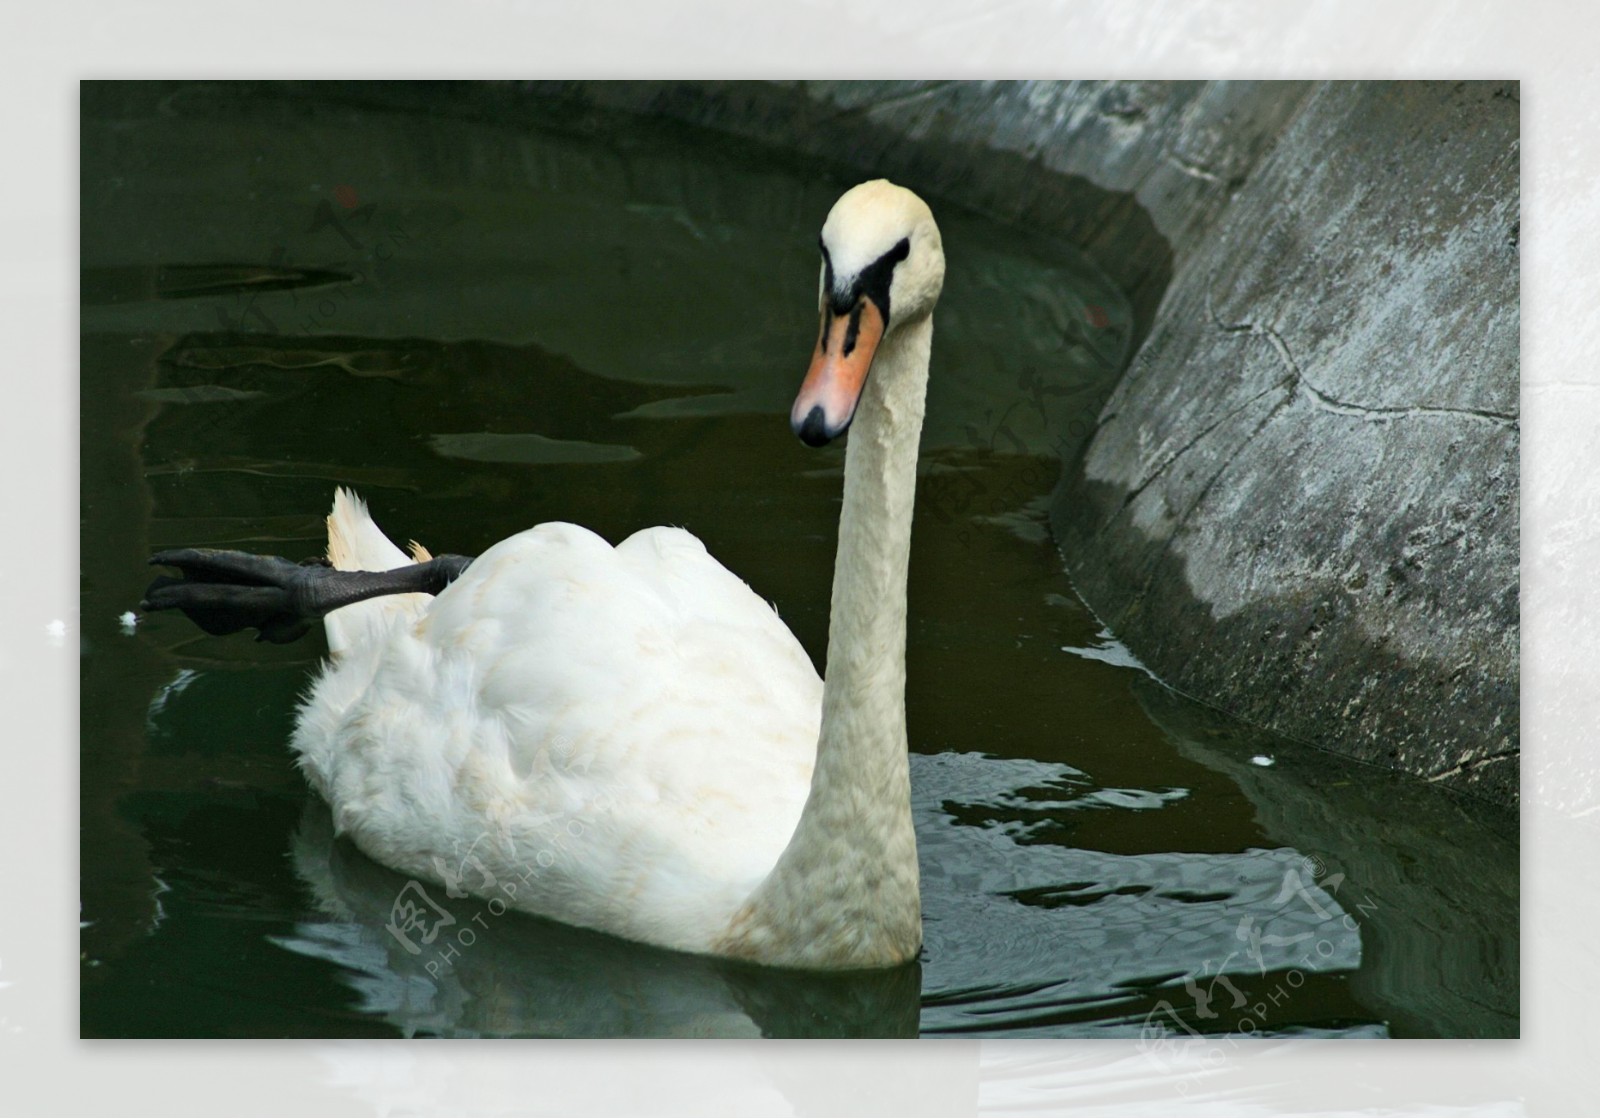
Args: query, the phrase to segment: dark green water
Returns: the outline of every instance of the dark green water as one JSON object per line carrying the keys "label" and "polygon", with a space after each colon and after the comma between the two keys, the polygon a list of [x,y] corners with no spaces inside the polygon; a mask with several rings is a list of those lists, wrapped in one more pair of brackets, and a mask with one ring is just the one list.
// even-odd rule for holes
{"label": "dark green water", "polygon": [[1250,732],[1172,696],[1130,662],[1074,597],[1042,521],[1058,459],[1081,444],[1130,346],[1128,308],[1090,261],[932,198],[951,262],[939,322],[913,552],[908,706],[927,930],[920,966],[872,976],[800,977],[667,954],[434,894],[455,920],[431,949],[412,955],[385,928],[406,882],[339,841],[285,749],[297,698],[323,649],[318,638],[288,649],[200,635],[180,617],[151,617],[125,633],[117,618],[138,601],[151,549],[189,543],[312,556],[334,485],[355,485],[393,536],[468,555],[539,520],[576,520],[615,540],[652,523],[684,524],[778,609],[821,662],[843,450],[808,451],[788,434],[784,417],[812,345],[818,225],[849,176],[725,139],[549,109],[511,123],[355,105],[350,94],[282,97],[230,86],[85,86],[82,177],[82,1032],[87,1036],[693,1035],[1055,1035],[1144,1037],[1151,1046],[1215,1044],[1221,1036],[1515,1036],[1518,1030],[1516,816]]}

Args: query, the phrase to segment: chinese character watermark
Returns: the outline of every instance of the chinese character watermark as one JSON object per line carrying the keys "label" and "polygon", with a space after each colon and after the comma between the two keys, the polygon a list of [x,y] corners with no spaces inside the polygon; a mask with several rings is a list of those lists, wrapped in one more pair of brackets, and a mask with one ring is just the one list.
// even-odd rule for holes
{"label": "chinese character watermark", "polygon": [[[1166,1055],[1193,1057],[1199,1048],[1202,1062],[1216,1064],[1225,1059],[1224,1044],[1236,1047],[1238,1040],[1258,1037],[1274,1015],[1306,983],[1307,973],[1322,970],[1339,952],[1333,941],[1309,930],[1286,936],[1265,931],[1255,914],[1241,917],[1234,933],[1242,947],[1231,952],[1213,969],[1209,958],[1182,979],[1188,1007],[1163,997],[1144,1017],[1140,1030],[1140,1050],[1160,1060]],[[1286,867],[1278,893],[1271,903],[1274,917],[1297,912],[1310,915],[1325,924],[1337,918],[1344,929],[1356,934],[1360,927],[1354,913],[1331,909],[1326,903],[1345,883],[1344,873],[1326,874],[1323,862],[1309,855],[1298,864]],[[1240,956],[1255,966],[1256,978],[1272,983],[1272,990],[1248,978],[1248,973],[1230,965]],[[1293,961],[1298,966],[1270,968],[1263,948],[1278,949],[1274,957]],[[1378,908],[1369,895],[1354,907],[1364,917]],[[1183,1081],[1179,1091],[1188,1092],[1189,1081]]]}

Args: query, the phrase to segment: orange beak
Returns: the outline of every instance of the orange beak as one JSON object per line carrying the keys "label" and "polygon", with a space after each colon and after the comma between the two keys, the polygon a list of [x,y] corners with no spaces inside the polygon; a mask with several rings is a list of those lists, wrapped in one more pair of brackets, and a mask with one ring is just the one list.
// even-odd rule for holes
{"label": "orange beak", "polygon": [[848,313],[836,314],[830,306],[823,309],[818,341],[809,369],[791,411],[791,428],[804,443],[817,448],[843,433],[850,424],[885,328],[882,315],[874,301],[862,296]]}

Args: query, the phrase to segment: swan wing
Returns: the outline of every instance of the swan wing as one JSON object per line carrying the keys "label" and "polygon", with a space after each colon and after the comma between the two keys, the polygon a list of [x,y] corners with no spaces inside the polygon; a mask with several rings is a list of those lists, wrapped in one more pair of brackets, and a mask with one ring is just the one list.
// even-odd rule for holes
{"label": "swan wing", "polygon": [[615,547],[579,526],[551,522],[492,546],[441,595],[351,622],[329,615],[345,643],[316,683],[304,708],[295,742],[307,774],[332,805],[336,822],[373,858],[427,879],[449,881],[453,873],[515,887],[507,903],[556,919],[684,949],[704,950],[772,867],[794,830],[808,792],[820,721],[821,681],[802,647],[772,609],[682,528],[645,529]]}

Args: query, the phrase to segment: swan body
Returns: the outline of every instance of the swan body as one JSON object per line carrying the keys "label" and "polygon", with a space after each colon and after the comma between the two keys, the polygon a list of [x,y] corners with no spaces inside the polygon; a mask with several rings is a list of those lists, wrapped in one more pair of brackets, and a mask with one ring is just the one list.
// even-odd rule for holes
{"label": "swan body", "polygon": [[[437,596],[401,593],[341,607],[325,617],[331,657],[305,701],[292,745],[309,780],[332,807],[335,825],[374,859],[420,879],[565,922],[675,949],[813,969],[887,966],[913,959],[922,942],[915,841],[911,826],[904,706],[905,590],[916,460],[943,249],[929,209],[913,193],[879,180],[846,192],[823,225],[820,339],[791,421],[808,444],[850,431],[825,684],[777,612],[681,528],[646,528],[615,546],[575,524],[545,523],[493,545]],[[386,571],[414,562],[379,531],[358,499],[340,490],[329,518],[329,560],[342,571]]]}
{"label": "swan body", "polygon": [[[806,653],[775,612],[683,529],[652,527],[614,547],[583,527],[552,522],[496,543],[440,596],[401,595],[346,607],[327,617],[333,661],[312,690],[293,741],[303,770],[334,811],[336,824],[378,861],[428,881],[455,875],[463,886],[515,891],[508,904],[641,941],[704,953],[774,864],[794,831],[811,781],[824,687]],[[411,561],[379,534],[360,502],[341,490],[330,520],[335,556],[361,570],[385,570]]]}

